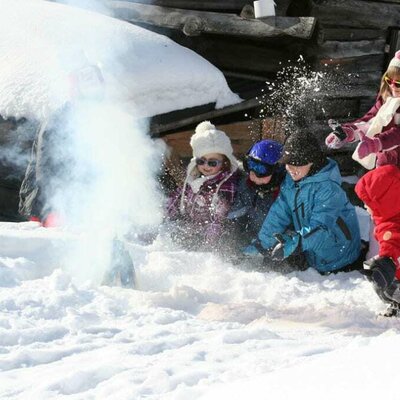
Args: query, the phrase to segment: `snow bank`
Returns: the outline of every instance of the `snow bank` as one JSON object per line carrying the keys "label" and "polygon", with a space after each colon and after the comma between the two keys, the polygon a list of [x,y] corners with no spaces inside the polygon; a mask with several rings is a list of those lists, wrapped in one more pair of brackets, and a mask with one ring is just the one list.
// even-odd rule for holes
{"label": "snow bank", "polygon": [[57,229],[44,229],[33,223],[0,223],[0,398],[49,400],[57,398],[122,400],[251,399],[322,399],[354,398],[395,400],[397,394],[393,372],[400,361],[395,349],[399,339],[398,320],[376,317],[384,307],[367,281],[357,272],[322,277],[313,270],[286,275],[245,271],[245,265],[235,267],[210,253],[192,253],[173,248],[165,241],[159,240],[150,247],[132,243],[129,248],[136,265],[140,291],[76,283],[60,262],[50,256],[54,250],[61,251],[63,246],[74,238]]}
{"label": "snow bank", "polygon": [[218,108],[239,102],[239,98],[231,92],[221,72],[202,57],[167,38],[131,24],[89,11],[40,0],[1,0],[2,10],[0,17],[0,114],[4,116],[43,118],[66,102],[70,95],[68,74],[88,60],[99,65],[103,72],[107,87],[107,95],[111,101],[123,103],[130,112],[141,117],[147,117],[172,111],[214,102]]}

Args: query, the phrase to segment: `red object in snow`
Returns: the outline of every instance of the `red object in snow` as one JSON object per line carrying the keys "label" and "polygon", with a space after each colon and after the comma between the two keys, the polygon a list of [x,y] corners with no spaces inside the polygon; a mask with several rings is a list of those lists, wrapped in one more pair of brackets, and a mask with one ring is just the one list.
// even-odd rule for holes
{"label": "red object in snow", "polygon": [[49,213],[46,218],[42,221],[42,226],[47,228],[52,227],[60,227],[62,224],[62,220],[60,216],[56,213],[52,212],[53,213]]}

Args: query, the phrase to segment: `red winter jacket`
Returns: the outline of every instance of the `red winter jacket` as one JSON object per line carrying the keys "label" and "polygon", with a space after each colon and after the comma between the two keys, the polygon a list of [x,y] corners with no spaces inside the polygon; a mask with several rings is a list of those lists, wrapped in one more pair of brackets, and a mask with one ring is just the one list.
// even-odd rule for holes
{"label": "red winter jacket", "polygon": [[379,256],[386,256],[391,257],[396,264],[397,268],[396,277],[400,280],[400,170],[397,166],[391,165],[385,165],[369,172],[362,177],[356,185],[355,190],[359,198],[371,209],[375,227],[374,235],[379,243]]}

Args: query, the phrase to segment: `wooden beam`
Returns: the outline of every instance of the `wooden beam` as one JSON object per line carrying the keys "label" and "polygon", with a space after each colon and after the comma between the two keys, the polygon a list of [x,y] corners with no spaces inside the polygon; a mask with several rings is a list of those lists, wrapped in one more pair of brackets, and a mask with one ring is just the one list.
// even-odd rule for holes
{"label": "wooden beam", "polygon": [[204,120],[211,120],[229,114],[248,110],[260,106],[258,99],[251,99],[232,106],[225,107],[225,108],[201,114],[196,115],[192,117],[173,122],[166,124],[151,124],[149,129],[151,136],[159,136],[166,132],[175,130],[196,124]]}
{"label": "wooden beam", "polygon": [[267,39],[263,42],[258,42],[247,40],[240,38],[236,40],[229,40],[229,38],[221,36],[212,36],[208,35],[205,37],[187,38],[173,38],[180,44],[190,48],[220,69],[261,76],[270,77],[275,74],[280,70],[288,63],[288,59],[297,60],[300,54],[304,54],[305,47],[303,42],[300,44],[293,39],[285,38],[279,39]]}
{"label": "wooden beam", "polygon": [[317,55],[318,57],[337,58],[344,58],[377,55],[381,55],[385,53],[386,40],[382,39],[376,40],[367,40],[346,42],[336,41],[327,41],[320,45],[309,48],[308,55]]}
{"label": "wooden beam", "polygon": [[383,71],[385,58],[384,53],[380,55],[375,55],[355,57],[335,58],[326,58],[322,57],[318,59],[317,64],[324,68],[328,67],[335,68],[339,68],[341,72],[348,72],[352,73],[363,72],[370,72]]}
{"label": "wooden beam", "polygon": [[354,0],[312,0],[311,15],[317,18],[320,23],[336,26],[345,26],[357,28],[369,28],[386,29],[391,26],[400,26],[400,4],[393,4]]}
{"label": "wooden beam", "polygon": [[199,10],[232,11],[240,11],[250,1],[246,0],[201,0],[203,1],[195,0],[126,0],[127,2],[154,5],[164,7],[178,8],[182,9]]}
{"label": "wooden beam", "polygon": [[319,45],[327,41],[354,41],[367,40],[386,39],[387,34],[387,30],[371,29],[361,29],[341,27],[339,28],[326,25],[319,25],[318,30],[317,38]]}
{"label": "wooden beam", "polygon": [[255,38],[259,39],[283,36],[297,37],[304,39],[309,39],[313,32],[315,24],[315,18],[309,17],[275,17],[264,19],[264,22],[258,19],[245,19],[233,14],[227,14],[212,12],[186,10],[156,6],[144,4],[131,3],[126,1],[109,1],[105,4],[112,9],[115,17],[134,23],[143,23],[155,26],[181,30],[188,36],[196,36],[204,33],[222,35],[238,36]]}

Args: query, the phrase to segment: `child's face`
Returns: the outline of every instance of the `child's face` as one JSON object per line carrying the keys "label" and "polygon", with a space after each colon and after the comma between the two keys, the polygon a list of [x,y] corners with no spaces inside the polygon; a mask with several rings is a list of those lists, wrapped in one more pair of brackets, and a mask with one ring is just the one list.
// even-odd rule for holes
{"label": "child's face", "polygon": [[303,166],[296,166],[288,164],[286,164],[286,169],[289,174],[294,181],[298,181],[307,176],[311,168],[312,164],[313,163],[309,163]]}
{"label": "child's face", "polygon": [[[214,175],[218,173],[222,170],[223,166],[224,159],[223,155],[216,153],[209,153],[196,160],[197,167],[200,173],[205,176],[209,176]],[[212,164],[217,164],[215,166]]]}
{"label": "child's face", "polygon": [[259,185],[265,185],[269,183],[272,177],[272,175],[267,176],[263,177],[257,177],[254,171],[250,171],[249,176],[250,179],[254,184]]}
{"label": "child's face", "polygon": [[388,85],[389,86],[392,97],[400,97],[400,76],[396,74],[389,76],[386,74],[385,80]]}

